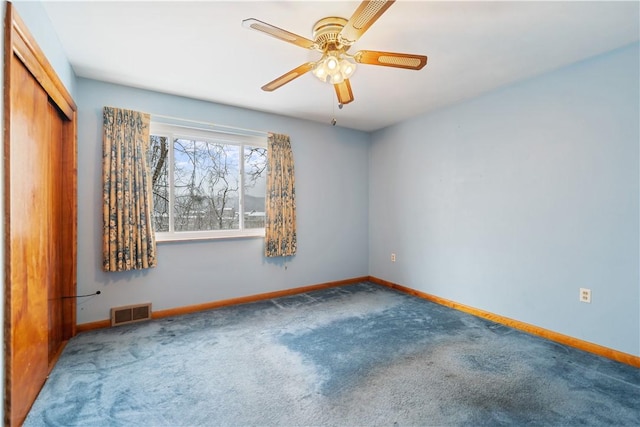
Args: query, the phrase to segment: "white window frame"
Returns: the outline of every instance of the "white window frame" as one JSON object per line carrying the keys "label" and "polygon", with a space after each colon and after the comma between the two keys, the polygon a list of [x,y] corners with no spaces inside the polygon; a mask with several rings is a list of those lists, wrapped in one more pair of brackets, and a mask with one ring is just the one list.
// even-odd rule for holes
{"label": "white window frame", "polygon": [[169,144],[168,151],[168,160],[169,220],[169,232],[155,232],[156,242],[163,242],[239,238],[246,238],[265,237],[265,228],[258,228],[244,229],[244,161],[239,162],[240,171],[239,194],[239,229],[227,230],[181,231],[174,231],[174,153],[173,144],[175,139],[194,139],[208,142],[235,145],[240,147],[240,159],[244,154],[244,146],[260,147],[267,148],[267,136],[243,135],[190,126],[154,122],[153,119],[150,124],[150,134],[167,138]]}

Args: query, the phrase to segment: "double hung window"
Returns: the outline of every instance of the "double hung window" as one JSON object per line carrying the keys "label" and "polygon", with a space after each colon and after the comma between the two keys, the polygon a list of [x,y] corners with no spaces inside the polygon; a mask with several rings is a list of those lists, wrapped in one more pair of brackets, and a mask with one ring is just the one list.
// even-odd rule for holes
{"label": "double hung window", "polygon": [[153,223],[157,241],[202,239],[255,236],[264,236],[267,151],[267,137],[238,135],[197,128],[151,122],[150,131],[150,146],[148,152],[154,205]]}

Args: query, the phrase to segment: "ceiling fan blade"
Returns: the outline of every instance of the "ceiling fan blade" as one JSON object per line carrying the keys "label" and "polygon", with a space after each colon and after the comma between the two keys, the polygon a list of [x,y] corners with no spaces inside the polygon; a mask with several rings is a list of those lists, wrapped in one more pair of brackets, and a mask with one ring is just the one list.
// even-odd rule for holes
{"label": "ceiling fan blade", "polygon": [[276,38],[296,45],[308,49],[320,50],[318,46],[314,41],[266,23],[253,18],[249,18],[242,21],[243,27],[261,32]]}
{"label": "ceiling fan blade", "polygon": [[309,62],[299,66],[292,70],[277,78],[263,86],[261,89],[265,91],[272,91],[286,84],[304,74],[311,70],[315,64],[314,62]]}
{"label": "ceiling fan blade", "polygon": [[342,83],[336,84],[334,86],[338,100],[340,104],[347,104],[353,101],[354,99],[350,84],[349,79],[345,79]]}
{"label": "ceiling fan blade", "polygon": [[422,69],[427,64],[427,56],[401,53],[363,50],[356,53],[353,56],[356,62],[366,64],[418,70]]}
{"label": "ceiling fan blade", "polygon": [[373,1],[364,0],[351,17],[340,33],[338,37],[342,44],[349,46],[356,42],[381,15],[393,4],[395,0],[371,0]]}

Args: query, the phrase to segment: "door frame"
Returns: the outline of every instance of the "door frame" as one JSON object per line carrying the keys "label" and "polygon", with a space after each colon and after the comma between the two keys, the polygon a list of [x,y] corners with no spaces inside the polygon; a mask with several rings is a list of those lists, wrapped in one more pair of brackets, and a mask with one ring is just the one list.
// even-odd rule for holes
{"label": "door frame", "polygon": [[[71,96],[11,3],[6,2],[4,58],[4,213],[4,373],[4,425],[20,425],[26,415],[14,410],[11,399],[12,383],[12,356],[14,352],[12,336],[13,319],[11,314],[14,300],[11,290],[11,238],[10,217],[12,197],[10,193],[10,185],[12,177],[10,155],[12,136],[11,122],[12,104],[12,61],[15,56],[42,87],[52,102],[67,120],[63,120],[61,156],[62,162],[61,169],[60,184],[65,190],[60,197],[60,210],[59,233],[62,252],[56,269],[62,288],[62,338],[64,343],[76,334],[77,257],[77,107]],[[48,365],[48,372],[52,369],[56,359]]]}

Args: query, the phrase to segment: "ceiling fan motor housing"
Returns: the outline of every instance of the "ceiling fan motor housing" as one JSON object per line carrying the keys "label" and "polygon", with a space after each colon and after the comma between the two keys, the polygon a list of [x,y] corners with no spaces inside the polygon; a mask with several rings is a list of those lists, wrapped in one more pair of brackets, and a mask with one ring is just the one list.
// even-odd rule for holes
{"label": "ceiling fan motor housing", "polygon": [[315,43],[317,44],[321,51],[325,52],[328,50],[342,50],[344,46],[340,42],[338,37],[343,28],[348,23],[347,19],[339,17],[326,17],[316,22],[313,27],[313,35]]}

